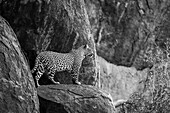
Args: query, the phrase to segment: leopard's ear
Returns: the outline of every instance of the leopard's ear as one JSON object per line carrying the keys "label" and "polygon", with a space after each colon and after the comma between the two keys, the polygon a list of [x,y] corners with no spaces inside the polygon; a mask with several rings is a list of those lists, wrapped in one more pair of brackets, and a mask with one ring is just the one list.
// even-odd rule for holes
{"label": "leopard's ear", "polygon": [[84,50],[85,49],[89,48],[88,44],[84,44],[86,45],[83,45]]}
{"label": "leopard's ear", "polygon": [[83,48],[86,49],[87,48],[87,44],[83,45]]}
{"label": "leopard's ear", "polygon": [[82,45],[81,48],[86,49],[86,45]]}

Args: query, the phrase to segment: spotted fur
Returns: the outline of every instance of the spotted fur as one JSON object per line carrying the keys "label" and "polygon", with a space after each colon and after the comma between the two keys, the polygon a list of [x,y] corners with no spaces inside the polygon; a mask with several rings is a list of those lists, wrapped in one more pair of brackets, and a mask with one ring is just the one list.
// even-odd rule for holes
{"label": "spotted fur", "polygon": [[35,65],[33,69],[32,68],[32,72],[33,74],[36,70],[36,75],[35,77],[37,86],[39,86],[39,84],[38,82],[42,75],[46,72],[48,72],[48,77],[53,83],[58,84],[60,83],[58,81],[57,83],[54,79],[55,72],[67,71],[71,73],[73,82],[76,84],[81,84],[78,80],[79,72],[80,66],[81,68],[82,61],[85,57],[91,53],[91,49],[86,45],[84,45],[76,49],[72,49],[71,52],[67,53],[60,53],[49,51],[45,51],[40,53],[36,58]]}

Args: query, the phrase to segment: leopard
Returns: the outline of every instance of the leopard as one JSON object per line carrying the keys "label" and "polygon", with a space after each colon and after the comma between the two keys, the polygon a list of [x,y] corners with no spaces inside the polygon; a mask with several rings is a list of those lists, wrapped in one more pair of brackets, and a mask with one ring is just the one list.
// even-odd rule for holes
{"label": "leopard", "polygon": [[56,84],[60,84],[60,82],[54,80],[55,74],[57,72],[68,71],[72,77],[73,84],[81,85],[80,84],[82,83],[78,81],[79,77],[79,72],[81,65],[82,67],[82,61],[86,58],[84,57],[91,56],[89,57],[93,56],[92,53],[92,49],[86,44],[85,44],[76,49],[72,49],[69,53],[62,53],[50,51],[46,51],[40,52],[36,58],[34,67],[33,68],[31,71],[31,73],[32,73],[36,72],[35,81],[37,86],[40,86],[39,81],[39,80],[44,73],[47,72],[48,78],[52,83]]}

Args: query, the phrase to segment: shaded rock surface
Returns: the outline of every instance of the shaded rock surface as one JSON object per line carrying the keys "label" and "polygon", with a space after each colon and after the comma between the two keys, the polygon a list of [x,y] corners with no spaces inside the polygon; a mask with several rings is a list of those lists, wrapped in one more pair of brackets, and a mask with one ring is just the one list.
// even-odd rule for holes
{"label": "shaded rock surface", "polygon": [[170,73],[170,65],[169,58],[164,58],[160,59],[159,63],[155,64],[151,69],[146,69],[142,71],[138,71],[134,68],[129,68],[121,66],[117,66],[108,62],[102,58],[98,56],[98,65],[100,69],[99,73],[99,80],[98,87],[104,90],[107,90],[111,95],[113,97],[114,105],[117,105],[116,109],[118,113],[125,113],[123,112],[130,113],[169,113],[170,111],[170,77],[169,79]]}
{"label": "shaded rock surface", "polygon": [[[108,61],[118,65],[132,66],[141,70],[148,67],[152,67],[155,63],[162,62],[163,57],[169,58],[169,47],[170,43],[169,34],[169,27],[170,9],[170,0],[89,0],[49,0],[51,1],[43,0],[0,0],[0,14],[6,18],[12,26],[18,37],[20,44],[29,60],[31,68],[33,67],[35,58],[40,51],[49,50],[60,52],[69,52],[72,48],[76,48],[85,42],[88,42],[93,49],[95,55],[95,42],[97,46],[97,53]],[[128,68],[111,64],[100,58],[99,67],[99,77],[100,81],[98,84],[99,87],[106,90],[112,94],[114,100],[121,99],[127,99],[133,92],[137,91],[139,94],[135,98],[141,97],[141,100],[134,102],[131,110],[133,111],[154,112],[160,108],[155,109],[157,106],[161,108],[159,112],[166,110],[162,106],[168,105],[166,101],[168,97],[169,81],[168,69],[166,65],[159,69],[154,67],[153,75],[146,75],[146,70],[140,72],[133,68]],[[96,55],[93,59],[86,58],[83,63],[83,67],[81,70],[80,80],[85,84],[94,84]],[[66,72],[59,74],[60,82],[68,84],[71,83]],[[91,30],[94,36],[92,39],[89,35]],[[145,90],[140,94],[141,89]],[[158,50],[166,50],[161,52]],[[77,41],[77,44],[73,44]],[[3,55],[2,57],[2,63],[3,61]],[[158,83],[157,87],[155,83]],[[144,111],[143,108],[147,108]]]}
{"label": "shaded rock surface", "polygon": [[108,93],[110,93],[113,99],[113,101],[116,101],[121,99],[125,100],[129,99],[130,96],[135,92],[141,90],[143,90],[144,86],[144,81],[146,80],[147,76],[148,69],[146,69],[142,71],[138,71],[134,68],[132,67],[130,68],[122,66],[117,66],[113,64],[108,62],[104,59],[100,57],[98,57],[97,64],[99,70],[98,77],[99,75],[98,87],[106,91],[108,91]]}
{"label": "shaded rock surface", "polygon": [[[86,5],[89,18],[94,37],[97,47],[97,53],[108,61],[117,65],[123,65],[128,67],[133,66],[141,70],[145,68],[150,67],[154,64],[152,61],[147,58],[149,51],[153,48],[150,46],[152,42],[153,43],[164,49],[166,48],[165,44],[169,39],[169,31],[170,29],[169,24],[170,14],[170,0],[85,0]],[[151,57],[155,57],[154,55]]]}
{"label": "shaded rock surface", "polygon": [[170,63],[168,58],[168,61],[163,61],[162,59],[162,62],[158,64],[156,64],[149,70],[148,71],[146,80],[143,83],[145,87],[144,86],[143,90],[138,90],[131,95],[127,102],[126,101],[124,105],[123,103],[123,107],[119,107],[118,113],[126,112],[129,113],[169,113],[170,111],[170,72]]}
{"label": "shaded rock surface", "polygon": [[0,113],[38,113],[38,110],[39,106],[37,94],[32,76],[30,72],[29,66],[21,50],[21,48],[16,36],[9,24],[7,23],[5,19],[0,16]]}
{"label": "shaded rock surface", "polygon": [[[33,68],[35,59],[38,53],[42,51],[48,50],[56,52],[67,53],[73,48],[77,48],[83,44],[87,43],[91,47],[93,51],[95,56],[95,44],[92,36],[90,36],[91,32],[90,25],[85,5],[84,0],[49,0],[51,1],[45,0],[14,0],[12,1],[9,0],[0,2],[0,9],[1,7],[0,13],[3,17],[7,19],[13,28],[17,35],[19,41],[23,50],[29,61],[31,69]],[[94,85],[95,77],[95,57],[91,58],[86,58],[83,63],[80,75],[81,83]],[[57,73],[58,77],[61,83],[65,83],[68,84],[72,83],[69,76],[67,72],[62,73]],[[49,84],[48,80],[47,82],[41,84]]]}
{"label": "shaded rock surface", "polygon": [[46,85],[38,87],[38,94],[40,98],[40,112],[43,113],[113,113],[115,112],[113,107],[112,105],[112,101],[108,94],[103,92],[98,89],[94,88],[93,86],[83,85],[65,85],[59,84],[61,85]]}

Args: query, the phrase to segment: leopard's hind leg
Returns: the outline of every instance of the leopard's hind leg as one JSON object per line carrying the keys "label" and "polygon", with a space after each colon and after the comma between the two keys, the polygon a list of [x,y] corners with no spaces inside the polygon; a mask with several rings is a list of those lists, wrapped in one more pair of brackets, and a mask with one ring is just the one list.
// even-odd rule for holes
{"label": "leopard's hind leg", "polygon": [[36,85],[39,86],[40,86],[38,80],[39,82],[39,80],[43,74],[42,72],[37,71],[35,78],[36,80]]}
{"label": "leopard's hind leg", "polygon": [[39,80],[45,71],[43,65],[44,64],[39,64],[37,70],[35,78],[37,87],[40,86],[38,80],[39,82]]}
{"label": "leopard's hind leg", "polygon": [[55,67],[52,67],[48,73],[48,78],[55,84],[60,84],[60,83],[55,81],[54,78],[56,70]]}
{"label": "leopard's hind leg", "polygon": [[35,65],[33,69],[32,68],[31,73],[34,73],[37,69],[39,65],[40,61],[40,57],[38,56],[35,61]]}

